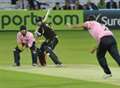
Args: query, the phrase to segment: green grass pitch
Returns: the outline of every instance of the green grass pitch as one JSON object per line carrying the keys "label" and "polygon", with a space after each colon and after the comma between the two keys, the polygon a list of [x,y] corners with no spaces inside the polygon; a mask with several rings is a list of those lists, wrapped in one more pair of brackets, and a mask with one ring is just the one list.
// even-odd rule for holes
{"label": "green grass pitch", "polygon": [[[7,69],[1,69],[0,72],[0,88],[90,88],[88,87],[95,88],[119,88],[120,86],[120,85],[114,85],[109,83],[99,82],[93,82],[92,80],[86,81],[76,79],[61,77],[47,76],[43,74],[38,74],[22,72],[6,70]],[[90,54],[90,50],[96,45],[95,41],[92,39],[87,31],[56,31],[59,37],[59,43],[56,48],[55,51],[63,63],[68,65],[68,67],[72,65],[78,65],[83,64],[90,65],[94,65],[98,67],[100,67],[99,66],[96,59],[95,54]],[[14,48],[16,45],[16,32],[0,32],[0,68],[6,66],[12,66],[13,62],[13,57],[12,52]],[[26,65],[30,65],[31,67],[31,56],[30,51],[26,49],[22,54],[21,52],[21,64],[22,66]],[[117,66],[113,59],[107,53],[107,60],[111,67],[117,68]],[[118,43],[118,47],[120,47],[120,35],[119,31],[113,31],[115,35],[115,37]],[[53,64],[50,59],[47,59],[48,64]],[[113,81],[116,82],[120,81],[120,79],[117,79],[117,81],[112,79],[111,82]],[[99,74],[103,74],[101,70]],[[38,70],[42,68],[37,69]],[[80,69],[82,68],[77,68]],[[42,69],[44,69],[43,67]],[[118,72],[120,72],[119,70]],[[89,72],[88,74],[90,74]],[[118,78],[120,78],[119,76]],[[19,68],[18,69],[19,71]]]}

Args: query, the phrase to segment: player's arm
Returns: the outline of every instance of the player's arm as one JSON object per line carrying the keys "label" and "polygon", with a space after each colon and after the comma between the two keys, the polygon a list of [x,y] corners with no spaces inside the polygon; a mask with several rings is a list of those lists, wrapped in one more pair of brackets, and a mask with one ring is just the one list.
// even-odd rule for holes
{"label": "player's arm", "polygon": [[93,48],[90,53],[93,54],[97,51],[99,45],[99,41],[98,44],[94,47]]}
{"label": "player's arm", "polygon": [[23,50],[24,45],[21,40],[20,37],[21,33],[20,35],[20,32],[17,33],[17,39],[16,37],[17,43],[17,45],[20,50]]}
{"label": "player's arm", "polygon": [[22,51],[25,49],[25,45],[26,44],[22,43],[22,41],[17,39],[17,44],[18,48]]}
{"label": "player's arm", "polygon": [[22,51],[26,48],[26,44],[21,41],[22,40],[17,40],[17,44],[18,48]]}
{"label": "player's arm", "polygon": [[39,27],[37,27],[35,33],[34,31],[35,41],[36,43],[40,43],[42,40],[42,33],[38,31]]}
{"label": "player's arm", "polygon": [[84,28],[84,24],[75,24],[73,25],[69,23],[67,23],[67,27],[72,28],[81,28],[79,29]]}
{"label": "player's arm", "polygon": [[37,27],[34,33],[35,37],[35,39],[36,39],[42,36],[42,34],[38,31],[39,29],[39,27]]}

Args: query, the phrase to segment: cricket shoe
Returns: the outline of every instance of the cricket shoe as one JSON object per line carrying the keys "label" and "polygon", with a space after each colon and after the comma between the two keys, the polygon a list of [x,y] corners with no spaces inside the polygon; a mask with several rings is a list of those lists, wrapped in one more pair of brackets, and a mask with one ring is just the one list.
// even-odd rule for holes
{"label": "cricket shoe", "polygon": [[33,63],[32,66],[37,66],[37,64],[35,63]]}
{"label": "cricket shoe", "polygon": [[62,64],[56,64],[56,67],[64,67],[64,65]]}
{"label": "cricket shoe", "polygon": [[112,78],[112,74],[105,74],[103,78],[106,79],[110,78],[111,76]]}
{"label": "cricket shoe", "polygon": [[16,67],[20,67],[20,64],[17,64],[15,63],[11,66]]}

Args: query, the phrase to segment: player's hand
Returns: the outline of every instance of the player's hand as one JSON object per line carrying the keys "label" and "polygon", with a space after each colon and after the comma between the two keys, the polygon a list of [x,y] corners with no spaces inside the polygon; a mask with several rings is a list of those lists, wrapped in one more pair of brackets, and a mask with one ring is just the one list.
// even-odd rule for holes
{"label": "player's hand", "polygon": [[27,43],[22,43],[22,47],[24,48],[28,48],[29,47]]}
{"label": "player's hand", "polygon": [[95,47],[94,49],[92,49],[90,53],[93,54],[95,53],[96,49]]}
{"label": "player's hand", "polygon": [[28,44],[25,44],[25,47],[28,48],[29,48]]}
{"label": "player's hand", "polygon": [[25,45],[23,43],[19,43],[18,46],[18,47],[22,52],[25,48]]}
{"label": "player's hand", "polygon": [[72,26],[69,22],[68,24],[67,22],[66,27],[71,28],[72,28]]}
{"label": "player's hand", "polygon": [[36,31],[34,33],[36,38],[41,36],[42,34],[40,32]]}

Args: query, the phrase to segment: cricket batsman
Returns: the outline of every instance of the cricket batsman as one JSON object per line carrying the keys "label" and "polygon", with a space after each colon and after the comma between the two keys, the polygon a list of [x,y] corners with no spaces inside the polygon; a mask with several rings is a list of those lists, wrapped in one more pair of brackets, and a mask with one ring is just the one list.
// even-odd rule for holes
{"label": "cricket batsman", "polygon": [[117,46],[117,43],[112,32],[110,31],[108,27],[107,27],[103,24],[100,23],[96,21],[95,16],[89,16],[88,15],[87,20],[84,24],[80,24],[72,25],[68,24],[68,27],[73,28],[79,28],[83,27],[86,28],[91,35],[97,42],[97,47],[92,50],[91,53],[93,53],[97,50],[96,54],[97,58],[98,61],[103,70],[104,70],[105,74],[104,79],[106,79],[113,76],[112,75],[112,74],[108,66],[105,56],[107,51],[109,52],[109,53],[117,63],[120,67],[120,57]]}
{"label": "cricket batsman", "polygon": [[[38,26],[37,31],[36,29],[35,34],[36,38],[39,37],[43,36],[45,39],[45,40],[40,47],[38,51],[39,59],[41,63],[41,60],[45,58],[45,53],[47,53],[54,63],[58,66],[62,66],[62,64],[58,57],[53,51],[58,43],[58,38],[55,32],[56,31],[52,31],[54,30],[45,23],[47,22],[45,22],[48,16],[50,10],[49,9],[44,19],[41,17],[40,16],[36,18],[36,22]],[[46,63],[44,59],[45,64],[44,62],[43,64],[42,62],[43,66],[47,64]]]}
{"label": "cricket batsman", "polygon": [[32,65],[35,66],[37,65],[37,56],[35,44],[35,39],[32,33],[28,31],[27,30],[26,26],[22,25],[20,28],[20,30],[17,34],[17,45],[13,52],[14,54],[14,60],[15,66],[20,66],[20,54],[25,48],[29,48],[31,52],[32,56]]}

